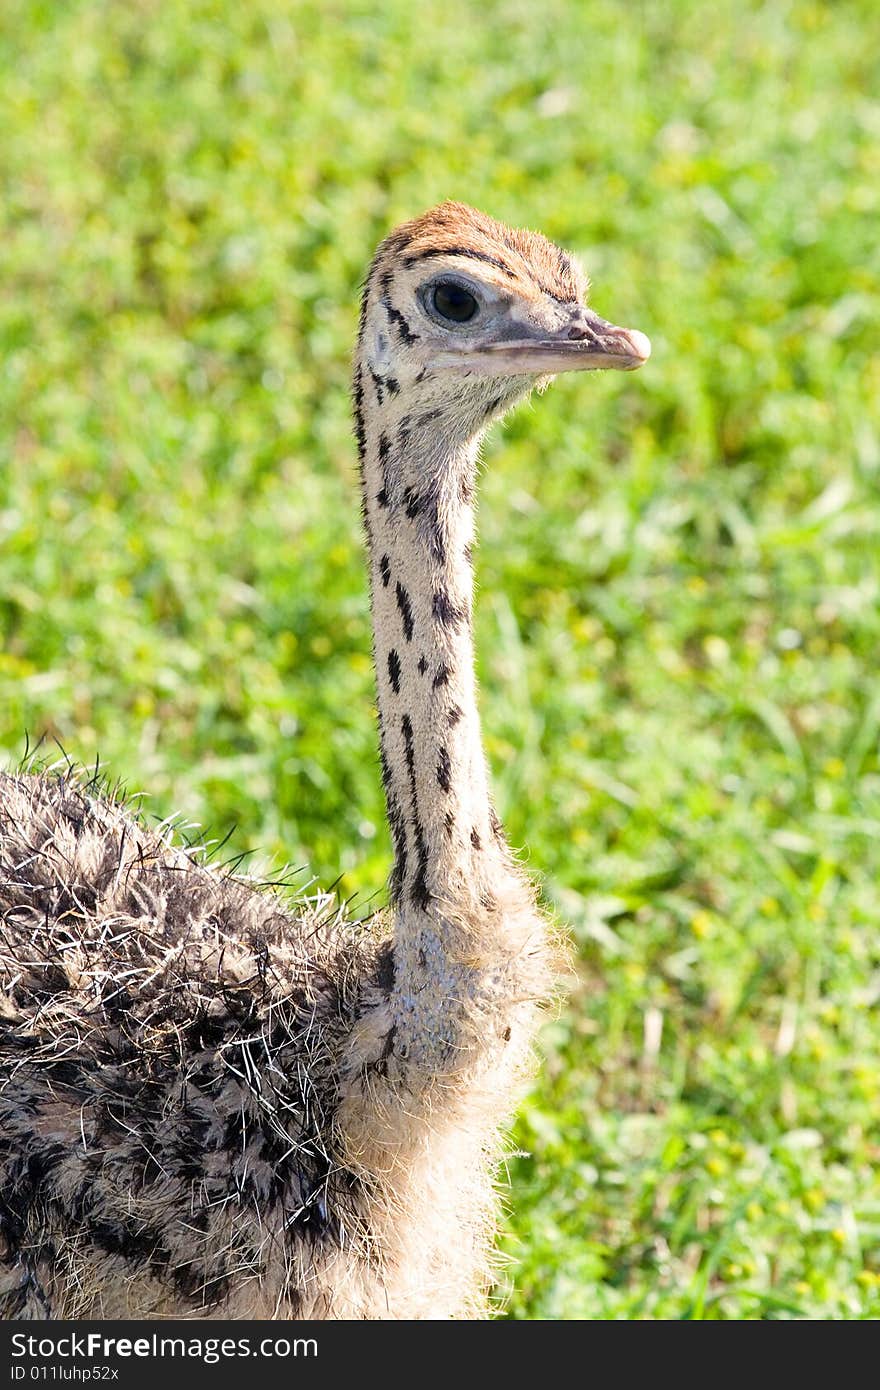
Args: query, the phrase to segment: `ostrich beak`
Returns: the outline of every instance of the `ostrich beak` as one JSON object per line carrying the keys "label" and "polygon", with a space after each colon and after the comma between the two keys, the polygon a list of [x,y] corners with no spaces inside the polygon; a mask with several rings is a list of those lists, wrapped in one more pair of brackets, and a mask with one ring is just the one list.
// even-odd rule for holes
{"label": "ostrich beak", "polygon": [[439,364],[460,367],[476,375],[504,376],[534,373],[552,375],[568,371],[612,369],[630,371],[640,367],[650,358],[651,346],[649,338],[638,330],[615,326],[580,305],[562,328],[551,335],[464,344],[452,351],[439,355]]}

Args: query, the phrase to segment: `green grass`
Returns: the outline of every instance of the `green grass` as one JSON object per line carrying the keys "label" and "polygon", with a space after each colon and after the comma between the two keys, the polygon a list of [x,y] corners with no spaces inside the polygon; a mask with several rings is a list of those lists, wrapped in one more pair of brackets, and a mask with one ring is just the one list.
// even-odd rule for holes
{"label": "green grass", "polygon": [[478,631],[488,749],[503,818],[579,948],[570,1002],[545,1032],[543,1070],[518,1124],[507,1248],[516,1257],[508,1306],[514,1318],[860,1318],[880,1315],[880,684],[880,251],[880,32],[871,0],[691,3],[387,1],[179,0],[7,0],[1,11],[0,398],[0,743],[14,763],[29,730],[151,792],[154,813],[184,812],[244,850],[258,847],[364,898],[381,891],[389,861],[375,746],[368,617],[346,392],[358,283],[374,243],[395,220],[450,195],[548,233],[584,257],[599,312],[650,333],[656,355],[638,378],[565,378],[491,440],[482,491]]}

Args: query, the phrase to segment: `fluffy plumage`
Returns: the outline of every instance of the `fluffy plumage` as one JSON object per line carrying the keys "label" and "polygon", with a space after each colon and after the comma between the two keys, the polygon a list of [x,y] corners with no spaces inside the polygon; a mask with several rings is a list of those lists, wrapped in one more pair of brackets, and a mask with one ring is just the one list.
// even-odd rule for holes
{"label": "fluffy plumage", "polygon": [[[338,1052],[363,1006],[364,985],[387,969],[368,935],[343,926],[330,899],[299,906],[295,922],[277,894],[211,868],[69,774],[45,777],[0,777],[0,1060],[0,1248],[7,1262],[0,1280],[0,1308],[5,1316],[43,1316],[62,1307],[67,1316],[127,1315],[135,1299],[139,1313],[229,1306],[293,1316],[326,1311],[300,1274],[318,1246],[340,1249],[359,1240],[364,1202],[360,1184],[334,1151],[331,1120]],[[275,1269],[275,1305],[267,1311],[260,1290]]]}

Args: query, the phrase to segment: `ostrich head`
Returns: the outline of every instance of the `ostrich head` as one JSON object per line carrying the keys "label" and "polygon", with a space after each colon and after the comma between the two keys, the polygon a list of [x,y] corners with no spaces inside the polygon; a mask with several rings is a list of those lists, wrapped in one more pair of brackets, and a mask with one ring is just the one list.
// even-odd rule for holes
{"label": "ostrich head", "polygon": [[382,395],[382,381],[391,395],[402,392],[409,406],[431,406],[450,428],[457,422],[465,433],[474,431],[536,385],[542,385],[559,372],[604,369],[632,370],[642,365],[651,353],[649,340],[641,331],[613,326],[584,305],[588,280],[569,255],[539,234],[509,228],[467,205],[448,202],[397,228],[378,248],[367,281],[362,308],[358,366],[370,374]]}

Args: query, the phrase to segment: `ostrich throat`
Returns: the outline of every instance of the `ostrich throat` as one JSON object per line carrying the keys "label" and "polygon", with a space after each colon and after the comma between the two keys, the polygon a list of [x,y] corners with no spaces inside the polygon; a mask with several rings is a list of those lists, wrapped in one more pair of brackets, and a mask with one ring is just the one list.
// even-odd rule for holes
{"label": "ostrich throat", "polygon": [[[395,916],[395,1000],[401,1047],[410,1054],[443,1046],[449,998],[471,989],[474,952],[492,944],[478,939],[500,930],[498,905],[517,879],[490,796],[476,698],[472,643],[474,490],[479,444],[488,420],[505,407],[493,383],[463,383],[461,396],[407,410],[406,395],[395,380],[380,377],[362,360],[356,369],[354,396],[370,566],[382,771],[395,857],[390,889]],[[466,924],[480,923],[476,936]],[[522,391],[511,383],[511,399]]]}

